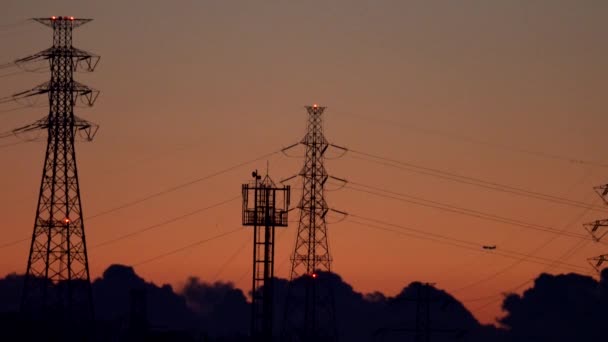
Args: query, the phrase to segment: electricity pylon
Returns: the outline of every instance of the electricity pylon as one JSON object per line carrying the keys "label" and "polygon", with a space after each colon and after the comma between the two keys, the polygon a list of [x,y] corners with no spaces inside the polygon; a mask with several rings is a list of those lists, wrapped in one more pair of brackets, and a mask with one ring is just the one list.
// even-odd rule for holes
{"label": "electricity pylon", "polygon": [[[589,232],[592,237],[594,241],[599,242],[608,232],[608,219],[601,219],[583,225],[585,229]],[[601,272],[601,267],[604,262],[608,261],[608,253],[587,259],[590,264],[597,272]],[[604,203],[608,205],[608,184],[607,184],[594,187],[594,191],[601,197]]]}
{"label": "electricity pylon", "polygon": [[290,197],[290,186],[277,187],[267,174],[263,179],[255,170],[252,174],[254,179],[253,183],[242,184],[243,201],[242,220],[244,226],[253,226],[253,258],[252,291],[251,336],[253,342],[271,342],[273,337],[274,299],[274,281],[275,227],[287,227]]}
{"label": "electricity pylon", "polygon": [[49,115],[27,126],[14,130],[16,134],[37,130],[46,130],[48,134],[46,152],[35,220],[21,301],[21,310],[31,322],[40,322],[60,332],[65,340],[83,340],[75,335],[86,332],[93,320],[93,307],[86,242],[74,144],[77,134],[91,141],[99,126],[74,116],[74,108],[78,100],[92,106],[99,92],[75,81],[72,75],[78,70],[93,71],[100,57],[72,46],[72,30],[92,20],[56,16],[49,18],[38,18],[32,19],[53,29],[53,46],[34,55],[15,61],[19,63],[40,60],[48,60],[50,68],[50,81],[24,92],[14,95],[14,97],[25,97],[47,94],[49,101]]}
{"label": "electricity pylon", "polygon": [[[319,276],[318,271],[331,272],[331,258],[328,241],[326,215],[330,209],[324,197],[324,186],[329,177],[324,165],[324,154],[330,145],[323,134],[323,122],[322,115],[326,107],[315,105],[306,107],[308,114],[307,133],[300,143],[306,147],[304,166],[298,175],[303,179],[302,196],[299,204],[300,214],[294,252],[291,259],[292,263],[283,324],[282,341],[316,342],[337,341],[333,291],[324,276]],[[302,287],[296,289],[295,282]],[[298,144],[283,149],[286,150]]]}

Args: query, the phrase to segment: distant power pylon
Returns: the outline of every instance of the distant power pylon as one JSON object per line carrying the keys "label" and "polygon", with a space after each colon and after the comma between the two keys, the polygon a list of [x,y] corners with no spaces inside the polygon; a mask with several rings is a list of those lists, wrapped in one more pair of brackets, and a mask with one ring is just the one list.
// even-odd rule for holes
{"label": "distant power pylon", "polygon": [[50,68],[50,81],[14,96],[25,97],[48,93],[49,105],[49,115],[30,125],[14,130],[16,134],[37,130],[44,130],[48,132],[46,152],[33,232],[21,302],[21,310],[30,320],[41,322],[61,332],[63,340],[83,340],[82,336],[73,336],[87,330],[93,319],[93,306],[86,243],[74,144],[76,135],[80,135],[87,140],[92,140],[98,126],[75,116],[74,108],[78,100],[92,106],[99,92],[75,81],[72,75],[78,70],[93,71],[98,61],[99,57],[72,46],[72,30],[92,20],[70,17],[35,18],[34,20],[53,29],[53,46],[36,54],[16,61],[20,63],[38,60],[48,60]]}
{"label": "distant power pylon", "polygon": [[[585,229],[589,232],[592,237],[594,241],[599,242],[608,232],[608,219],[601,219],[583,225]],[[608,261],[608,254],[603,254],[598,256],[587,259],[590,264],[597,272],[601,272],[601,267],[604,262]],[[601,197],[604,203],[608,205],[608,184],[607,184],[594,187],[594,191]]]}
{"label": "distant power pylon", "polygon": [[432,335],[436,333],[453,334],[455,339],[463,337],[465,332],[463,330],[453,329],[436,328],[432,327],[431,314],[431,302],[437,301],[437,298],[431,298],[431,290],[435,284],[431,283],[417,283],[418,286],[416,298],[399,298],[398,300],[412,301],[416,303],[416,315],[414,328],[404,327],[384,328],[377,330],[374,334],[377,341],[382,341],[387,334],[394,333],[409,333],[414,335],[414,342],[430,342]]}
{"label": "distant power pylon", "polygon": [[[330,209],[327,204],[324,195],[324,186],[329,177],[324,165],[324,154],[330,145],[323,134],[323,121],[322,117],[325,107],[315,105],[306,107],[308,114],[307,133],[300,143],[306,147],[304,166],[299,174],[303,180],[302,195],[299,205],[300,215],[294,250],[290,277],[291,281],[289,285],[283,324],[282,341],[297,341],[314,342],[336,341],[337,337],[333,291],[323,278],[318,275],[318,271],[331,272],[331,258],[328,241],[326,215]],[[298,282],[303,284],[304,289],[294,289],[294,280],[299,278]],[[299,145],[296,144],[283,150]]]}
{"label": "distant power pylon", "polygon": [[253,342],[271,342],[273,337],[274,299],[274,281],[275,227],[287,227],[290,196],[290,186],[277,187],[267,174],[263,179],[256,170],[252,175],[255,181],[242,185],[243,202],[242,221],[244,226],[253,226],[253,264],[252,289],[251,337]]}

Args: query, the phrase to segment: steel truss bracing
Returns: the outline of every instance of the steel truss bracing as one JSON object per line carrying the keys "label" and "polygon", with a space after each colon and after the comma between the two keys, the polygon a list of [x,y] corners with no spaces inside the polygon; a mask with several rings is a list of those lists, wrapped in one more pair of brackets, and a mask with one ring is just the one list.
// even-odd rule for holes
{"label": "steel truss bracing", "polygon": [[300,213],[299,221],[291,267],[290,282],[287,296],[282,336],[282,341],[337,341],[333,292],[330,285],[325,277],[320,275],[318,271],[331,272],[331,259],[328,241],[326,218],[329,208],[324,197],[324,186],[329,177],[324,165],[324,155],[329,145],[323,133],[323,114],[325,107],[315,105],[306,107],[308,114],[307,133],[301,142],[306,149],[304,166],[299,174],[303,180],[302,195],[299,205]]}
{"label": "steel truss bracing", "polygon": [[287,227],[290,196],[290,186],[277,187],[268,175],[262,179],[257,172],[253,172],[254,183],[242,185],[243,201],[243,226],[253,226],[254,231],[253,252],[252,297],[251,330],[252,340],[256,342],[272,342],[273,334],[274,302],[274,282],[275,227]]}
{"label": "steel truss bracing", "polygon": [[93,71],[99,57],[87,53],[72,46],[72,30],[91,20],[68,17],[53,17],[33,19],[53,29],[53,46],[42,52],[18,61],[41,59],[48,60],[51,77],[50,81],[27,92],[19,93],[29,96],[48,93],[49,105],[48,116],[30,125],[14,130],[16,134],[42,128],[48,132],[46,152],[37,208],[21,302],[21,310],[30,320],[43,321],[60,331],[67,341],[74,331],[86,329],[93,319],[93,308],[87,251],[74,143],[77,135],[83,133],[85,139],[92,140],[98,126],[74,116],[74,108],[78,98],[84,98],[91,106],[99,93],[73,80],[74,72],[84,66],[85,71]]}
{"label": "steel truss bracing", "polygon": [[[594,241],[599,242],[608,232],[608,219],[600,219],[583,225],[584,229],[590,234]],[[598,256],[589,258],[587,260],[592,267],[598,272],[601,272],[603,264],[608,261],[608,254],[603,254]],[[608,184],[598,186],[594,187],[594,191],[601,197],[604,203],[608,205]]]}

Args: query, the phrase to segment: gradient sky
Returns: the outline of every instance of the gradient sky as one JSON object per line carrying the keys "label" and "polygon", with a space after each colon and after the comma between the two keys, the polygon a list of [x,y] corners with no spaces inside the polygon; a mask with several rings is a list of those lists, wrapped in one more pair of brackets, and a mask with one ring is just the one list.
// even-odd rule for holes
{"label": "gradient sky", "polygon": [[[333,143],[377,155],[589,203],[602,204],[591,188],[608,180],[608,159],[604,153],[608,67],[608,2],[602,1],[231,1],[4,1],[0,21],[1,64],[50,46],[50,29],[24,19],[62,14],[95,19],[74,32],[74,45],[103,56],[95,74],[77,74],[78,80],[102,91],[95,108],[78,108],[76,114],[102,125],[95,142],[77,144],[84,216],[90,216],[298,142],[304,134],[306,121],[305,104],[326,104],[326,137]],[[497,244],[499,249],[557,259],[589,269],[585,258],[608,252],[607,246],[484,220],[342,189],[326,193],[330,207],[459,239],[479,241],[479,252],[356,225],[346,220],[329,226],[334,270],[361,292],[378,290],[392,296],[411,281],[429,281],[457,296],[481,321],[488,323],[501,314],[498,296],[542,272],[561,273],[569,270],[526,262],[519,263],[482,250],[481,244]],[[94,246],[116,237],[240,195],[240,184],[249,180],[251,169],[266,169],[266,161],[260,161],[163,196],[85,222],[92,276],[97,277],[111,263],[135,264],[199,240],[240,227],[240,200],[105,246]],[[582,234],[581,224],[608,214],[503,193],[374,164],[348,155],[326,163],[331,174],[358,183]],[[209,281],[228,280],[247,291],[250,285],[251,231],[246,230],[136,267],[136,271],[147,279],[180,287],[190,275]],[[1,245],[31,235],[45,147],[43,141],[0,148],[3,171],[0,181]],[[18,104],[0,104],[0,132],[21,126],[45,115],[45,98],[39,98],[36,107],[2,113]],[[3,76],[14,69],[0,70],[0,97],[32,87],[49,77],[45,72]],[[29,244],[22,243],[0,249],[0,274],[25,271]],[[287,277],[296,224],[279,233],[277,244],[277,275]],[[276,154],[269,159],[271,177],[278,180],[299,172],[302,160]],[[528,150],[597,163],[585,164],[520,151]],[[0,145],[16,142],[17,138],[1,139]],[[297,203],[299,193],[296,189],[292,203]]]}

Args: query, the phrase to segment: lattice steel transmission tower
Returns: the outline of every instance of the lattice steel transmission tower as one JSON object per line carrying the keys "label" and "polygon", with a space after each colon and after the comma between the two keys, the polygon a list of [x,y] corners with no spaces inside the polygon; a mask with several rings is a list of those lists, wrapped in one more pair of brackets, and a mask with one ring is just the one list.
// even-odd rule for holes
{"label": "lattice steel transmission tower", "polygon": [[[590,234],[595,242],[599,242],[608,232],[608,219],[601,219],[589,223],[585,223],[583,226]],[[601,271],[601,267],[604,262],[608,261],[608,253],[593,257],[588,259],[588,261],[595,270],[599,272]],[[607,184],[594,187],[594,191],[601,197],[604,203],[608,205],[608,184]]]}
{"label": "lattice steel transmission tower", "polygon": [[252,340],[256,342],[272,342],[273,334],[274,302],[274,279],[275,227],[287,227],[290,196],[290,186],[277,187],[267,174],[263,180],[256,170],[252,175],[254,179],[253,183],[242,184],[243,201],[242,220],[244,226],[253,226],[253,258],[252,291],[251,334]]}
{"label": "lattice steel transmission tower", "polygon": [[49,101],[49,115],[30,125],[14,130],[16,134],[37,130],[46,130],[48,134],[45,159],[21,303],[21,310],[29,320],[43,323],[59,331],[63,340],[77,339],[83,340],[82,335],[76,336],[88,328],[93,319],[93,308],[87,251],[74,144],[77,135],[91,141],[99,126],[74,116],[74,108],[78,100],[92,106],[99,92],[75,81],[72,75],[78,70],[93,71],[100,57],[72,46],[72,30],[92,20],[70,17],[34,18],[32,19],[53,29],[53,46],[34,55],[15,61],[19,63],[38,60],[48,60],[50,68],[50,81],[14,96],[24,97],[47,94]]}
{"label": "lattice steel transmission tower", "polygon": [[337,340],[333,291],[322,275],[318,276],[318,271],[331,272],[331,259],[328,241],[326,216],[329,208],[324,197],[324,186],[329,177],[324,165],[324,154],[330,145],[323,134],[323,122],[322,115],[326,108],[316,105],[306,107],[308,114],[307,133],[300,143],[305,146],[306,150],[304,165],[299,174],[303,180],[302,195],[299,205],[300,214],[294,252],[291,260],[292,264],[283,325],[282,341],[313,341],[320,342]]}

